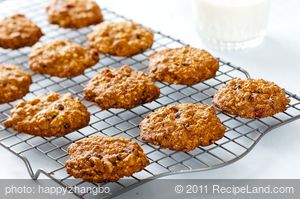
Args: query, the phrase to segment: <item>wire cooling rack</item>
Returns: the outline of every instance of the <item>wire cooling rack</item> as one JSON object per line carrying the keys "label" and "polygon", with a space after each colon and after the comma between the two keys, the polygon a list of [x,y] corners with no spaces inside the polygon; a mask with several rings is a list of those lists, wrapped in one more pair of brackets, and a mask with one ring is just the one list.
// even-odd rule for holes
{"label": "wire cooling rack", "polygon": [[[207,147],[201,147],[189,152],[177,152],[166,149],[161,149],[153,145],[140,142],[138,125],[148,113],[157,108],[174,103],[182,103],[186,102],[211,104],[212,98],[217,89],[229,80],[235,77],[250,78],[249,74],[244,70],[229,63],[220,60],[221,67],[214,78],[192,86],[170,85],[160,82],[156,82],[161,90],[160,98],[151,103],[145,104],[129,110],[119,109],[102,110],[96,105],[87,101],[82,100],[91,114],[91,120],[89,126],[59,138],[50,138],[38,137],[16,132],[12,128],[6,129],[0,124],[0,145],[4,147],[23,160],[30,175],[33,179],[37,179],[42,173],[61,185],[70,188],[79,198],[103,198],[112,197],[127,191],[151,179],[173,174],[185,172],[203,171],[224,166],[234,162],[245,156],[268,131],[300,118],[300,98],[290,92],[286,92],[291,101],[287,110],[272,117],[261,119],[245,119],[218,112],[218,116],[227,128],[224,138]],[[151,162],[144,170],[131,176],[114,183],[101,183],[97,184],[84,182],[79,179],[75,179],[67,174],[63,165],[67,158],[66,149],[71,143],[91,135],[103,135],[128,137],[140,143]],[[83,100],[82,90],[89,80],[100,69],[105,66],[115,68],[125,64],[131,65],[135,70],[147,71],[147,56],[154,50],[159,50],[168,47],[178,47],[184,45],[182,42],[159,32],[155,32],[155,41],[152,49],[144,53],[128,58],[101,55],[101,61],[82,75],[70,79],[54,77],[32,73],[34,83],[30,86],[30,93],[24,98],[28,100],[35,96],[52,91],[63,93],[70,92]],[[45,13],[45,5],[48,1],[13,1],[15,5],[19,5],[17,9],[6,6],[5,11],[1,10],[1,18],[17,12],[24,13],[39,25],[45,34],[40,42],[45,42],[57,39],[70,39],[82,44],[86,42],[86,34],[90,32],[92,28],[85,28],[78,30],[69,30],[58,28],[57,26],[48,24]],[[0,50],[0,63],[14,63],[29,71],[26,58],[31,48],[24,48],[17,50]],[[111,190],[111,194],[99,195],[95,196],[89,192],[79,193],[74,191],[74,187],[91,187],[108,186]],[[19,100],[14,102],[0,105],[0,122],[7,118],[10,110]],[[126,18],[106,9],[102,9],[106,21],[112,21],[125,20]]]}

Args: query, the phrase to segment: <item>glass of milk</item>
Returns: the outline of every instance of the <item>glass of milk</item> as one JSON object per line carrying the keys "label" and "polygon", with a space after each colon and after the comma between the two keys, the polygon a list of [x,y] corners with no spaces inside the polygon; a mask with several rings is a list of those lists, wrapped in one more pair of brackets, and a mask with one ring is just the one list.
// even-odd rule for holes
{"label": "glass of milk", "polygon": [[235,50],[258,46],[262,41],[266,33],[266,31],[270,6],[270,0],[193,0],[193,11],[195,20],[199,34],[203,41],[213,47],[219,50]]}

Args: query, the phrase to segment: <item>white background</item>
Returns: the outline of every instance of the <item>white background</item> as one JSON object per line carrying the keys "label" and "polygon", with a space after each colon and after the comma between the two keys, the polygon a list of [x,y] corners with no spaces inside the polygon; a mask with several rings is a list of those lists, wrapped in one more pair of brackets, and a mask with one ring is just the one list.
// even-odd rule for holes
{"label": "white background", "polygon": [[[255,78],[262,78],[276,82],[281,86],[294,93],[300,95],[300,49],[300,1],[296,0],[282,1],[284,0],[272,0],[272,5],[268,33],[263,44],[256,48],[248,50],[233,52],[217,52],[204,46],[201,41],[195,30],[195,26],[192,19],[192,9],[191,0],[99,0],[101,6],[106,7],[147,26],[179,39],[190,45],[197,47],[203,47],[209,50],[213,54],[244,68]],[[300,120],[272,131],[264,137],[256,147],[246,157],[231,165],[215,170],[198,173],[180,175],[176,175],[177,178],[300,178],[300,160],[299,156],[300,148]],[[0,167],[0,178],[30,178],[22,161],[4,149],[0,147],[1,160]],[[153,196],[155,199],[155,191]]]}

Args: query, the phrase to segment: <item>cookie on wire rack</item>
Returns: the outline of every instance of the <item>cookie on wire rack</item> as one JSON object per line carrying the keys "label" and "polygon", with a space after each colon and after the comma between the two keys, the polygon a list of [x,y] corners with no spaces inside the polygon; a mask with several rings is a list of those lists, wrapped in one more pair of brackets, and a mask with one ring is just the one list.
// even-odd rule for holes
{"label": "cookie on wire rack", "polygon": [[68,173],[76,178],[81,178],[85,181],[97,182],[110,181],[116,181],[125,176],[129,176],[145,168],[149,163],[148,159],[140,145],[135,141],[128,139],[119,137],[97,136],[94,136],[82,139],[70,145],[67,150],[68,150],[69,158],[64,165]]}
{"label": "cookie on wire rack", "polygon": [[154,36],[153,32],[133,22],[125,21],[120,22],[105,22],[98,25],[94,28],[93,32],[88,35],[87,39],[90,46],[94,48],[100,53],[107,54],[115,56],[122,56],[127,57],[132,56],[136,54],[144,52],[147,49],[151,47],[154,41]]}
{"label": "cookie on wire rack", "polygon": [[143,141],[159,146],[162,148],[168,148],[177,151],[190,151],[199,146],[206,146],[212,144],[223,137],[225,132],[225,128],[216,114],[213,106],[202,105],[189,103],[185,103],[183,104],[177,104],[164,107],[158,109],[146,116],[146,117],[140,124],[141,135],[140,136]]}
{"label": "cookie on wire rack", "polygon": [[54,0],[47,6],[46,10],[48,15],[48,19],[49,23],[59,25],[60,27],[77,29],[100,23],[103,21],[103,16],[100,8],[96,2],[91,0]]}
{"label": "cookie on wire rack", "polygon": [[231,80],[221,87],[214,96],[213,101],[214,105],[222,111],[226,113],[239,116],[243,118],[248,118],[252,119],[257,118],[263,118],[267,117],[272,116],[277,113],[285,111],[290,101],[286,96],[285,92],[279,86],[272,82],[267,81],[262,79],[243,79],[237,78]]}
{"label": "cookie on wire rack", "polygon": [[16,65],[0,64],[0,104],[5,103],[7,103],[21,98],[26,95],[29,91],[29,88],[32,82],[31,74],[21,69],[17,66]]}
{"label": "cookie on wire rack", "polygon": [[43,34],[40,28],[34,23],[29,19],[27,18],[22,14],[15,14],[15,15],[8,17],[7,17],[0,21],[0,47],[7,49],[16,49],[28,46],[31,46],[37,42],[43,35]]}
{"label": "cookie on wire rack", "polygon": [[11,127],[17,131],[37,136],[51,137],[52,136],[59,137],[84,127],[88,125],[90,120],[90,115],[85,106],[81,103],[79,99],[71,96],[71,94],[63,94],[63,95],[53,92],[42,96],[39,96],[29,101],[25,101],[21,102],[14,107],[10,112],[10,117],[3,123],[5,127]]}
{"label": "cookie on wire rack", "polygon": [[94,102],[99,105],[103,109],[116,108],[120,108],[129,109],[138,106],[138,105],[150,102],[158,98],[160,94],[160,90],[155,84],[149,76],[143,72],[139,71],[132,70],[130,66],[126,65],[120,68],[116,69],[105,68],[98,72],[90,81],[84,89],[84,97],[86,100]]}
{"label": "cookie on wire rack", "polygon": [[171,84],[175,84],[192,85],[211,78],[215,76],[217,71],[219,68],[219,64],[218,60],[209,53],[203,49],[199,49],[187,46],[177,48],[169,48],[162,50],[154,52],[149,56],[149,75],[157,80],[166,82]]}
{"label": "cookie on wire rack", "polygon": [[46,44],[39,44],[35,45],[32,51],[29,56],[29,66],[34,72],[42,74],[46,74],[63,78],[64,77],[72,77],[77,76],[81,74],[88,68],[96,64],[99,60],[98,53],[94,49],[86,48],[72,41],[66,40],[56,40],[58,41],[53,41]]}

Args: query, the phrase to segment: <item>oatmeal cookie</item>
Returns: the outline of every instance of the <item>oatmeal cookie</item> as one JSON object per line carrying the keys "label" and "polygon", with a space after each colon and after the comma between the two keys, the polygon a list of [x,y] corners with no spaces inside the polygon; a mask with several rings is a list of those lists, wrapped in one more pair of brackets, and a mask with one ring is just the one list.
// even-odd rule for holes
{"label": "oatmeal cookie", "polygon": [[31,46],[37,42],[43,34],[40,28],[30,20],[23,15],[21,14],[17,14],[12,16],[4,18],[0,23],[0,47],[8,49],[16,49],[28,46]]}
{"label": "oatmeal cookie", "polygon": [[278,86],[275,83],[266,81],[262,79],[242,79],[236,78],[228,82],[218,90],[214,97],[213,102],[217,108],[226,113],[239,116],[243,118],[262,118],[271,116],[279,112],[285,111],[290,101],[286,96],[284,91]]}
{"label": "oatmeal cookie", "polygon": [[82,128],[88,125],[90,119],[90,115],[85,106],[81,103],[79,99],[73,97],[69,94],[61,95],[53,92],[47,95],[37,97],[30,101],[18,103],[16,107],[11,110],[11,117],[4,121],[4,127],[13,127],[16,131],[38,136],[50,137],[53,136],[59,137],[81,128]]}
{"label": "oatmeal cookie", "polygon": [[59,77],[71,77],[76,76],[82,74],[84,70],[96,64],[99,60],[98,54],[95,50],[83,47],[80,45],[74,42],[66,40],[57,41],[51,42],[47,44],[39,45],[35,46],[33,50],[29,56],[29,66],[33,71],[37,73],[46,74]]}
{"label": "oatmeal cookie", "polygon": [[108,54],[116,56],[131,56],[142,52],[151,47],[153,43],[154,36],[152,32],[148,29],[144,28],[137,24],[132,22],[112,22],[110,23],[102,23],[96,26],[93,32],[88,35],[88,41],[90,45],[94,48],[100,53]]}
{"label": "oatmeal cookie", "polygon": [[163,148],[167,148],[178,151],[190,151],[199,146],[207,146],[222,138],[225,132],[225,128],[216,114],[213,106],[200,105],[196,104],[186,103],[185,104],[169,105],[169,106],[160,108],[149,114],[140,124],[141,135],[140,136],[143,141],[156,145],[158,145]]}
{"label": "oatmeal cookie", "polygon": [[103,19],[102,13],[100,8],[95,1],[87,0],[53,0],[52,2],[46,9],[48,15],[48,19],[49,23],[58,25],[64,28],[71,28],[76,29],[86,27],[95,24],[102,23]]}
{"label": "oatmeal cookie", "polygon": [[140,71],[135,71],[130,68],[131,67],[126,65],[122,67],[117,69],[111,69],[107,68],[103,69],[94,76],[90,81],[84,90],[84,99],[97,103],[102,109],[117,108],[122,108],[129,109],[142,104],[150,102],[158,98],[160,94],[160,90],[155,84],[150,77],[149,77],[144,73]]}
{"label": "oatmeal cookie", "polygon": [[0,64],[0,104],[10,102],[21,98],[26,95],[29,91],[30,84],[32,83],[31,75],[27,72],[22,70],[18,67],[15,65],[4,65]]}
{"label": "oatmeal cookie", "polygon": [[82,139],[70,145],[67,150],[70,158],[64,163],[68,173],[76,178],[81,178],[85,181],[99,182],[108,181],[116,181],[125,176],[129,176],[136,172],[140,171],[146,167],[149,163],[149,161],[138,143],[129,139],[119,137],[97,136],[94,136]]}
{"label": "oatmeal cookie", "polygon": [[170,49],[166,49],[152,53],[149,57],[149,75],[157,80],[166,82],[172,84],[177,84],[192,85],[211,78],[215,76],[216,72],[219,68],[219,64],[218,60],[209,53],[204,50],[185,46],[185,47]]}

